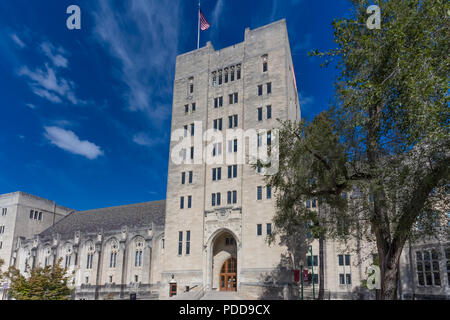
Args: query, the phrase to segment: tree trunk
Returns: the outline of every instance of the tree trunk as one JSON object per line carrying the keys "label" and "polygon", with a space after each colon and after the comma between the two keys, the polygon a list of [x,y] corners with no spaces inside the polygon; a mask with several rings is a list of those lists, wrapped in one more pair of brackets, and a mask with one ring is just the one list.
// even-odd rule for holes
{"label": "tree trunk", "polygon": [[389,251],[383,257],[380,261],[381,275],[381,289],[380,296],[381,300],[397,300],[398,298],[397,292],[398,288],[399,278],[399,268],[400,256],[404,245],[399,245],[395,243],[389,246]]}
{"label": "tree trunk", "polygon": [[319,291],[318,300],[324,300],[324,273],[325,275],[324,268],[324,237],[322,234],[319,238]]}

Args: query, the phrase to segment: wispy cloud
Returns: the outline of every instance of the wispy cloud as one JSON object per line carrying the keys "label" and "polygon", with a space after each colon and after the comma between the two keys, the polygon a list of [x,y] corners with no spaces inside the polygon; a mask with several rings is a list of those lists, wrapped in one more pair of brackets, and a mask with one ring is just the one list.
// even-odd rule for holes
{"label": "wispy cloud", "polygon": [[14,33],[10,35],[11,38],[17,46],[18,46],[22,49],[26,47],[26,44],[17,36],[18,35]]}
{"label": "wispy cloud", "polygon": [[160,137],[156,137],[152,138],[148,136],[148,134],[142,132],[137,134],[133,136],[133,142],[141,146],[152,147],[163,143],[164,142],[162,138]]}
{"label": "wispy cloud", "polygon": [[300,97],[300,107],[306,109],[310,107],[310,106],[314,104],[315,100],[316,99],[312,96],[308,96],[303,92],[301,92]]}
{"label": "wispy cloud", "polygon": [[61,103],[63,98],[69,101],[73,104],[77,104],[80,102],[77,98],[74,91],[74,83],[71,81],[60,77],[58,78],[56,74],[56,70],[46,64],[45,69],[37,69],[33,71],[26,66],[21,68],[18,73],[18,75],[27,77],[29,80],[29,86],[35,94],[54,103]]}
{"label": "wispy cloud", "polygon": [[[121,3],[105,0],[99,0],[98,9],[94,14],[95,20],[95,36],[120,63],[120,72],[116,75],[126,86],[123,90],[122,95],[129,109],[135,111],[144,111],[151,117],[167,118],[171,112],[167,112],[168,107],[162,108],[155,108],[155,102],[170,98],[171,92],[172,66],[176,56],[178,34],[177,25],[178,5],[177,1],[161,0],[132,0]],[[114,6],[118,5],[124,6],[118,9]]]}
{"label": "wispy cloud", "polygon": [[82,141],[78,137],[74,132],[57,127],[53,126],[49,127],[46,126],[44,135],[51,143],[62,149],[71,153],[83,156],[91,160],[93,160],[100,156],[104,154],[100,147],[86,140]]}
{"label": "wispy cloud", "polygon": [[63,48],[59,47],[60,48],[55,48],[52,44],[48,42],[43,42],[40,47],[42,51],[52,62],[56,67],[60,67],[67,68],[68,66],[68,62],[67,58],[63,56],[63,54],[67,54],[65,50]]}

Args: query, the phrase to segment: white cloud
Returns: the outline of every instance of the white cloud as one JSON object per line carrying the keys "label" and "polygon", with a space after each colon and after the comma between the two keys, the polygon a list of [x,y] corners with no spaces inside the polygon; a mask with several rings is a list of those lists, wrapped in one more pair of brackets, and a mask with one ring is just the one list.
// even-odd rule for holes
{"label": "white cloud", "polygon": [[32,71],[26,66],[21,68],[18,73],[20,76],[24,76],[30,79],[29,85],[35,94],[54,103],[61,103],[63,98],[69,101],[73,104],[84,103],[84,102],[77,99],[74,92],[74,83],[61,77],[58,78],[55,70],[46,64],[46,70],[38,69]]}
{"label": "white cloud", "polygon": [[158,137],[155,138],[151,138],[145,133],[142,132],[137,134],[133,137],[133,142],[141,146],[152,147],[159,144],[163,143],[162,139]]}
{"label": "white cloud", "polygon": [[40,47],[42,51],[52,62],[56,67],[60,67],[67,68],[68,66],[68,60],[61,54],[66,54],[65,50],[60,47],[60,48],[56,49],[52,44],[48,42],[43,42]]}
{"label": "white cloud", "polygon": [[300,107],[302,108],[306,108],[311,105],[314,104],[315,100],[313,96],[307,96],[306,94],[302,93],[300,95]]}
{"label": "white cloud", "polygon": [[25,105],[31,109],[36,109],[36,106],[33,104],[29,103]]}
{"label": "white cloud", "polygon": [[[160,101],[171,96],[171,80],[173,76],[173,63],[176,57],[178,30],[177,26],[179,5],[177,1],[162,0],[132,0],[121,3],[105,0],[99,0],[98,9],[94,14],[96,23],[95,30],[95,35],[98,39],[120,63],[120,72],[116,75],[126,86],[122,94],[130,110],[146,112],[150,117],[154,117],[155,105],[150,101]],[[114,7],[118,5],[123,6],[119,11]],[[170,113],[163,114],[165,120]]]}
{"label": "white cloud", "polygon": [[88,141],[81,141],[75,133],[71,131],[63,129],[58,127],[53,126],[51,127],[44,127],[45,131],[44,135],[51,143],[64,150],[74,154],[81,155],[91,160],[95,159],[100,156],[104,154],[102,150],[96,145]]}
{"label": "white cloud", "polygon": [[27,46],[26,45],[17,35],[18,34],[11,34],[10,36],[13,41],[14,41],[16,45],[20,47],[22,49]]}

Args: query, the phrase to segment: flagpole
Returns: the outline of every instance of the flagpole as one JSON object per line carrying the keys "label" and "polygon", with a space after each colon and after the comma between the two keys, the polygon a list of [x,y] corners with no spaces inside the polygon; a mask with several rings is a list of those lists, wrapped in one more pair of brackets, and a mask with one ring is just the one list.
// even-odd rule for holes
{"label": "flagpole", "polygon": [[197,49],[199,49],[200,39],[200,9],[201,11],[200,6],[200,0],[199,0],[198,9],[198,34]]}

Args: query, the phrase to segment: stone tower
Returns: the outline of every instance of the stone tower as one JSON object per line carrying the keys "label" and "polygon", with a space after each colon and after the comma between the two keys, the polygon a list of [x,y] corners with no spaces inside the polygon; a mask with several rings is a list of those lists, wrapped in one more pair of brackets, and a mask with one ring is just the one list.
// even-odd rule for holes
{"label": "stone tower", "polygon": [[[230,138],[227,133],[241,128],[245,133],[257,132],[258,145],[272,142],[272,130],[280,125],[277,120],[300,120],[300,109],[288,36],[285,19],[253,30],[246,28],[244,42],[216,51],[209,41],[205,47],[177,56],[172,115],[172,140],[170,149],[165,230],[165,243],[161,289],[161,298],[168,297],[170,288],[179,294],[195,287],[207,290],[236,290],[248,294],[259,294],[264,276],[278,265],[283,248],[267,244],[266,237],[271,231],[272,218],[275,211],[275,202],[270,186],[266,186],[262,175],[250,164],[237,161],[234,156],[243,152],[243,159],[248,159],[249,140]],[[204,137],[207,130],[223,136],[223,140],[205,141]],[[204,160],[204,155],[210,156],[213,162]]]}

